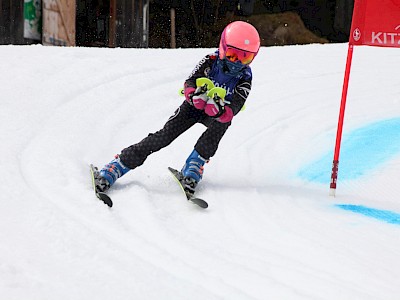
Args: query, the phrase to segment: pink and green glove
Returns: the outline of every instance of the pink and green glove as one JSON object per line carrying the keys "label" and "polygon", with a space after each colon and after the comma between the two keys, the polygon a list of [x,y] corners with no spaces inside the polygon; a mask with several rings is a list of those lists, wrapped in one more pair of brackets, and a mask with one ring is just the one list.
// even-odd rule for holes
{"label": "pink and green glove", "polygon": [[234,115],[232,110],[229,106],[225,105],[224,101],[221,99],[217,99],[215,100],[211,98],[209,98],[205,107],[205,113],[211,117],[216,118],[219,122],[224,123],[230,122],[232,119]]}

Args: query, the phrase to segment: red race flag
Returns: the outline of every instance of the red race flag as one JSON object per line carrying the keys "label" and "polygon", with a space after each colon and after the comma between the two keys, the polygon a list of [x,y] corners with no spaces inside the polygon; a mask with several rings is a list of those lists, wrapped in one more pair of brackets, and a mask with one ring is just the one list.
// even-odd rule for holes
{"label": "red race flag", "polygon": [[355,1],[353,14],[352,25],[349,43],[353,45],[364,45],[390,47],[400,47],[400,0],[360,0]]}
{"label": "red race flag", "polygon": [[361,45],[387,47],[400,47],[400,0],[355,0],[348,48],[348,52],[344,79],[342,93],[337,131],[330,185],[330,195],[335,196],[338,174],[340,149],[347,97],[352,59],[354,46]]}

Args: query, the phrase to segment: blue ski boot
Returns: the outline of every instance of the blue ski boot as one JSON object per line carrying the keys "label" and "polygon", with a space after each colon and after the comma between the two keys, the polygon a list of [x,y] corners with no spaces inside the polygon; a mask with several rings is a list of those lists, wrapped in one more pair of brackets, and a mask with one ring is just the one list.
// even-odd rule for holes
{"label": "blue ski boot", "polygon": [[100,191],[103,192],[107,191],[115,182],[116,180],[124,175],[129,171],[131,170],[122,163],[119,157],[119,155],[116,155],[114,159],[100,170],[98,182],[99,182],[97,186]]}
{"label": "blue ski boot", "polygon": [[186,162],[181,171],[183,178],[181,182],[186,192],[190,193],[192,196],[195,192],[195,188],[202,178],[203,173],[204,165],[208,160],[204,158],[194,149],[187,159]]}

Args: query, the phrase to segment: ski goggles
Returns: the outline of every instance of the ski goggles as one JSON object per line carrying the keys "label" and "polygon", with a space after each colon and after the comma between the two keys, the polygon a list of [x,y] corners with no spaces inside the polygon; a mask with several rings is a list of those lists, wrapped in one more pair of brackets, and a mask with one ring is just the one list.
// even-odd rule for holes
{"label": "ski goggles", "polygon": [[246,51],[228,46],[226,49],[225,54],[225,58],[230,61],[232,62],[236,62],[238,61],[245,65],[246,65],[250,64],[253,60],[256,54],[257,53]]}

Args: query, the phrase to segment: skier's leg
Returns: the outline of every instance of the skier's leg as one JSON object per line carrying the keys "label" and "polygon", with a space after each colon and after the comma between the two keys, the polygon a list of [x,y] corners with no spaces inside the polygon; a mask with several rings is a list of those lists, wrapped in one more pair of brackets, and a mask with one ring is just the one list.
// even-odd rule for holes
{"label": "skier's leg", "polygon": [[193,194],[197,185],[202,178],[203,174],[204,165],[216,152],[220,141],[231,123],[221,123],[215,120],[209,124],[207,129],[201,136],[197,142],[192,152],[187,159],[181,171],[184,178],[182,182],[185,188],[185,190]]}
{"label": "skier's leg", "polygon": [[180,135],[199,121],[203,112],[196,109],[185,101],[175,112],[169,119],[162,129],[154,133],[150,134],[140,142],[123,149],[120,156],[125,165],[132,169],[142,165],[149,155],[167,146]]}
{"label": "skier's leg", "polygon": [[207,130],[201,135],[196,144],[194,148],[206,159],[209,160],[213,156],[214,156],[218,148],[220,142],[222,138],[231,124],[231,122],[225,123],[221,123],[216,120],[214,120],[207,125]]}
{"label": "skier's leg", "polygon": [[[102,191],[108,190],[114,183],[117,179],[125,174],[130,170],[142,165],[149,155],[167,146],[181,134],[200,120],[201,112],[190,105],[185,101],[175,112],[173,116],[171,116],[163,128],[155,133],[150,134],[140,142],[123,149],[120,155],[117,155],[115,159],[105,166],[100,172],[100,176],[99,180],[103,182],[102,187]],[[115,167],[110,168],[111,164]],[[104,182],[105,179],[108,182]]]}

